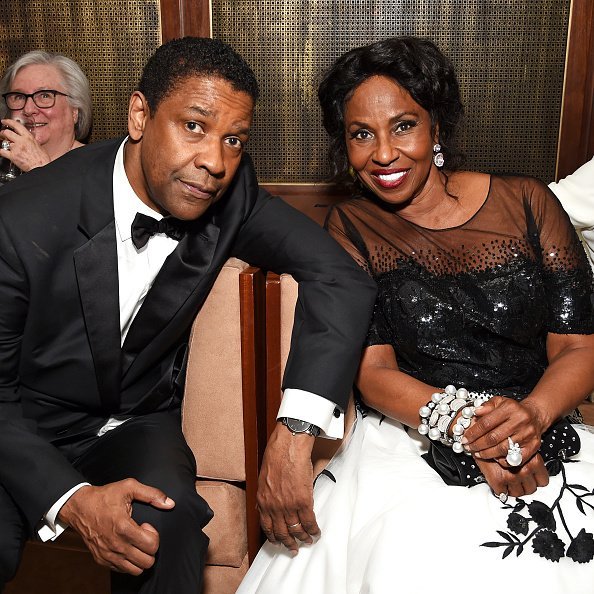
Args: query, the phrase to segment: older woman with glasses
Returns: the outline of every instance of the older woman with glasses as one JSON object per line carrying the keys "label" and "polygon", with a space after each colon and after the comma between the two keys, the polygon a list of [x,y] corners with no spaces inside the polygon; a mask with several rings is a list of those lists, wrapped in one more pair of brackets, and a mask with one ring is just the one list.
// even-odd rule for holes
{"label": "older woman with glasses", "polygon": [[0,83],[0,94],[3,99],[0,109],[2,128],[0,132],[0,157],[8,158],[23,172],[46,164],[74,148],[80,147],[90,131],[92,117],[91,98],[88,80],[76,62],[64,56],[43,51],[31,51],[17,59],[7,70]]}

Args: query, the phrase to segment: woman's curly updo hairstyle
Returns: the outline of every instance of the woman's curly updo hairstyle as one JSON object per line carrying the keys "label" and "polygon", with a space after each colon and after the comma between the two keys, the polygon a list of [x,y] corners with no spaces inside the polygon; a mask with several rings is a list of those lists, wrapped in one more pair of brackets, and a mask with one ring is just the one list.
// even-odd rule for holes
{"label": "woman's curly updo hairstyle", "polygon": [[323,113],[323,124],[331,139],[329,154],[333,179],[338,182],[349,182],[348,170],[349,166],[345,138],[344,112],[346,103],[359,85],[372,76],[385,76],[392,79],[409,92],[413,99],[431,115],[432,126],[439,125],[439,143],[445,158],[447,170],[452,171],[463,165],[464,156],[456,147],[456,134],[464,111],[460,97],[458,83],[453,65],[431,41],[413,37],[397,37],[380,41],[367,46],[354,49],[339,57],[325,74],[317,92]]}

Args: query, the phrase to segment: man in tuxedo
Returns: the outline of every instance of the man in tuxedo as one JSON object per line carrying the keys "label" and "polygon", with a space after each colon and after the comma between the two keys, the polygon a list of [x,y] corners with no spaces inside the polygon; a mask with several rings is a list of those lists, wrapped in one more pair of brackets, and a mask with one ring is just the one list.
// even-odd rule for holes
{"label": "man in tuxedo", "polygon": [[66,525],[79,532],[97,561],[113,569],[113,592],[196,594],[200,589],[207,539],[201,530],[213,514],[194,489],[196,463],[181,433],[180,414],[189,327],[228,256],[235,256],[269,270],[290,272],[301,283],[293,344],[285,376],[284,412],[267,450],[260,504],[266,534],[295,550],[295,538],[308,541],[319,532],[313,514],[309,455],[315,435],[336,436],[358,360],[375,292],[374,284],[353,264],[351,258],[315,224],[258,187],[251,161],[244,151],[258,89],[252,70],[229,46],[211,39],[185,38],[164,44],[148,61],[137,89],[129,101],[128,137],[77,149],[43,168],[32,171],[0,190],[0,587],[15,574],[25,538],[37,533],[41,539],[57,538]]}

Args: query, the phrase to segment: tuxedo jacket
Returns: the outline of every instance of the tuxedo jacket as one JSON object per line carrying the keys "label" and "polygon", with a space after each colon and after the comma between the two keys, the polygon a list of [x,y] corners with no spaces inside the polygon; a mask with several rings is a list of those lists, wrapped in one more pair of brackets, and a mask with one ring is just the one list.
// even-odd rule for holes
{"label": "tuxedo jacket", "polygon": [[95,434],[111,415],[134,415],[179,408],[185,371],[185,357],[190,327],[225,261],[232,255],[267,270],[292,273],[300,283],[292,350],[283,385],[316,393],[344,408],[358,363],[376,287],[343,250],[315,223],[259,188],[249,157],[245,155],[227,193],[198,220],[164,263],[121,345],[116,234],[113,206],[113,166],[120,139],[76,149],[43,168],[34,170],[0,189],[0,482],[21,510],[31,529],[62,494],[85,479],[71,464],[81,444]]}

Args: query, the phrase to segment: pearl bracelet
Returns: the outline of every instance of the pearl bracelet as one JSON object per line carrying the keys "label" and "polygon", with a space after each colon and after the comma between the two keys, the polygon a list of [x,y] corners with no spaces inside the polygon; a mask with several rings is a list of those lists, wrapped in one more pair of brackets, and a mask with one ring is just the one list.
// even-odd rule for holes
{"label": "pearl bracelet", "polygon": [[[447,385],[443,392],[433,393],[430,401],[419,409],[421,422],[417,431],[422,435],[427,435],[433,442],[438,440],[443,444],[452,448],[455,453],[460,453],[464,451],[461,441],[465,431],[469,426],[477,408],[493,396],[483,393],[469,392],[464,388],[457,389],[452,385]],[[460,410],[463,410],[452,430],[454,437],[449,436],[449,427]]]}

